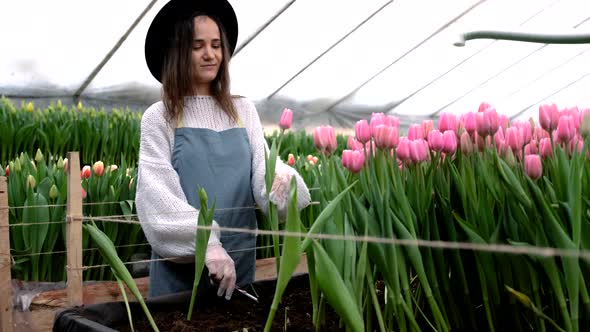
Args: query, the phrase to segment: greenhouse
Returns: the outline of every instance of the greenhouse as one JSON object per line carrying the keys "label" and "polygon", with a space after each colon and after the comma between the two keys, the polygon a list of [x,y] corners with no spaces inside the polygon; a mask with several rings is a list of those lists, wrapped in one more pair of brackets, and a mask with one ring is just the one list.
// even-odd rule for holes
{"label": "greenhouse", "polygon": [[590,324],[590,58],[590,1],[574,0],[339,1],[335,0],[160,0],[83,2],[68,0],[42,2],[23,0],[4,4],[5,14],[0,22],[6,46],[0,58],[0,293],[0,331],[589,331]]}

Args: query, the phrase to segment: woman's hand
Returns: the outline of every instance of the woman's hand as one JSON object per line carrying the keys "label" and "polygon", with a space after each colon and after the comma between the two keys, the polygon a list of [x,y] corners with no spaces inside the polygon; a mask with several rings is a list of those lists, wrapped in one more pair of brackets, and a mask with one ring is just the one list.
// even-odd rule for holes
{"label": "woman's hand", "polygon": [[279,214],[279,219],[285,219],[287,210],[291,178],[291,174],[285,173],[275,173],[273,184],[269,196],[269,200],[275,204],[276,204]]}
{"label": "woman's hand", "polygon": [[235,288],[236,280],[236,274],[234,262],[223,247],[219,244],[210,244],[207,248],[205,256],[205,264],[209,272],[210,278],[220,284],[216,295],[221,296],[225,295],[226,300],[230,299]]}

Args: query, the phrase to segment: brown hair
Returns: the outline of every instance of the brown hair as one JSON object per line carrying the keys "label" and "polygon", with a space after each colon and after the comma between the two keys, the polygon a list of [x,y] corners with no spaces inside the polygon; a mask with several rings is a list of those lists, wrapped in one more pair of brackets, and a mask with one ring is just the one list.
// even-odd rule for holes
{"label": "brown hair", "polygon": [[184,107],[184,97],[193,94],[192,83],[193,72],[192,74],[191,55],[193,44],[194,18],[198,16],[206,16],[215,21],[220,31],[220,36],[222,48],[222,60],[216,77],[211,83],[211,94],[226,114],[237,123],[238,119],[237,112],[233,103],[230,91],[229,62],[230,57],[226,34],[223,27],[218,19],[209,15],[202,13],[195,13],[190,19],[177,22],[174,27],[173,31],[173,35],[162,65],[162,76],[163,94],[162,98],[167,111],[168,121],[177,120],[182,114]]}

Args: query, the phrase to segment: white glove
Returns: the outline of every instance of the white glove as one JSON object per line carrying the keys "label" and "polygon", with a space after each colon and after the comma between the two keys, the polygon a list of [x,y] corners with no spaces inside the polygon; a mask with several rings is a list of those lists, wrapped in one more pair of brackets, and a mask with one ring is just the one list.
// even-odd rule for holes
{"label": "white glove", "polygon": [[209,271],[210,278],[219,283],[219,287],[217,293],[218,296],[223,296],[225,292],[225,297],[228,301],[230,299],[235,288],[236,280],[236,272],[234,262],[223,247],[219,244],[210,244],[207,248],[205,256],[205,264]]}
{"label": "white glove", "polygon": [[269,194],[269,200],[275,204],[276,204],[279,214],[279,219],[285,219],[287,211],[290,186],[291,178],[291,174],[285,173],[276,173],[274,179],[271,190]]}

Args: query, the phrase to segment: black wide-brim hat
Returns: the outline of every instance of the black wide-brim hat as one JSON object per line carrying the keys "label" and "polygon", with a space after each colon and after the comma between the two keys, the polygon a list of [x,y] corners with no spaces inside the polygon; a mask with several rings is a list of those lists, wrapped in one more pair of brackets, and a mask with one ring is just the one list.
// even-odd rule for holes
{"label": "black wide-brim hat", "polygon": [[161,82],[161,73],[163,61],[172,36],[175,23],[182,20],[189,19],[197,12],[203,13],[214,17],[221,23],[226,34],[229,54],[232,56],[236,46],[238,35],[238,23],[236,15],[230,3],[225,0],[171,0],[159,11],[153,20],[148,30],[145,41],[145,57],[149,70],[156,79]]}

